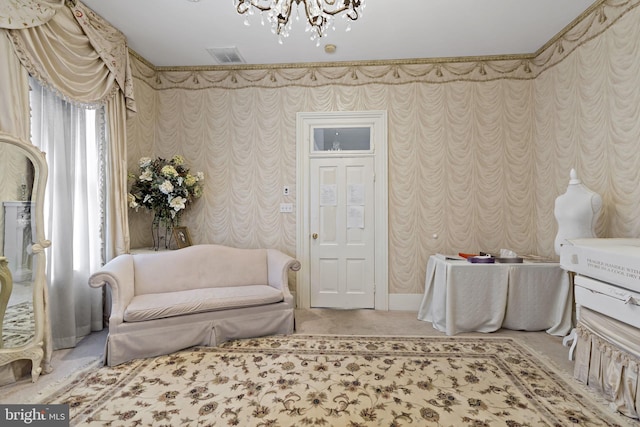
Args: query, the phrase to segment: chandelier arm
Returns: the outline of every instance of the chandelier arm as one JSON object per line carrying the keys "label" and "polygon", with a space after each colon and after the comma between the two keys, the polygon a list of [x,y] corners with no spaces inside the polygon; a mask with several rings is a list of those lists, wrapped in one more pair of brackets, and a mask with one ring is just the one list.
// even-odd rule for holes
{"label": "chandelier arm", "polygon": [[[307,16],[307,21],[312,28],[316,30],[318,37],[323,37],[323,29],[326,23],[326,19],[324,16],[320,15],[317,16],[316,19],[320,19],[320,23],[314,23],[312,20],[312,12],[310,8],[309,4],[307,0],[295,0],[298,5],[301,1],[304,3],[306,18]],[[324,8],[321,8],[321,10],[324,14]]]}
{"label": "chandelier arm", "polygon": [[[348,5],[343,3],[343,5],[337,9],[329,9],[325,6],[333,6],[336,4],[336,0],[324,0],[322,9],[323,13],[333,16],[350,9],[355,17],[353,17],[349,14],[346,16],[353,20],[358,19],[359,14],[358,9],[361,5],[362,1],[351,1]],[[250,7],[254,7],[262,12],[266,12],[272,9],[272,5],[265,6],[260,4],[253,0],[238,0],[237,12],[240,14],[246,13]],[[298,6],[301,2],[305,4],[305,10],[308,11],[308,7],[307,0],[293,0]]]}
{"label": "chandelier arm", "polygon": [[364,4],[364,0],[235,0],[237,3],[236,9],[239,14],[243,15],[248,13],[252,15],[251,8],[257,9],[260,13],[267,12],[271,12],[269,18],[277,35],[288,35],[287,25],[291,16],[294,3],[298,6],[303,3],[307,21],[310,27],[316,31],[318,37],[323,37],[326,31],[326,27],[334,16],[342,13],[351,20],[354,21],[358,19],[360,15],[359,10]]}
{"label": "chandelier arm", "polygon": [[337,9],[332,10],[325,7],[328,6],[333,6],[336,4],[336,0],[324,0],[322,9],[323,13],[333,16],[348,10],[351,11],[345,15],[349,18],[354,21],[358,19],[359,16],[358,9],[361,5],[361,1],[357,0],[348,1],[344,1],[342,6]]}
{"label": "chandelier arm", "polygon": [[236,8],[238,14],[242,15],[248,12],[249,8],[253,7],[257,9],[261,12],[266,12],[272,9],[272,5],[265,6],[261,5],[253,0],[238,0],[238,4]]}
{"label": "chandelier arm", "polygon": [[[277,34],[280,35],[281,31],[289,21],[292,11],[292,3],[290,0],[288,3],[288,7],[286,12],[286,16],[278,15],[274,18],[277,20]],[[297,4],[301,0],[295,0]]]}

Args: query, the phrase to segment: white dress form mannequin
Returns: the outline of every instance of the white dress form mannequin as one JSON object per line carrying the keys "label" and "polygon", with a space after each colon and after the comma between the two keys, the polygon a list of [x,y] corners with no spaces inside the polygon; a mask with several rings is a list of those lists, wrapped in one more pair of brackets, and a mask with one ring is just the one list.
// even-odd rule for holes
{"label": "white dress form mannequin", "polygon": [[[580,179],[578,179],[575,169],[571,169],[570,174],[570,180],[566,193],[558,197],[555,202],[554,214],[558,223],[558,232],[555,239],[555,248],[556,254],[560,255],[560,250],[562,245],[567,239],[580,238],[588,238],[597,237],[595,231],[595,226],[600,214],[602,206],[602,200],[600,196],[583,185]],[[577,334],[575,328],[563,340],[563,345],[567,347],[571,341],[569,355],[569,360],[573,360],[573,353],[576,347],[577,341]]]}
{"label": "white dress form mannequin", "polygon": [[555,204],[554,214],[558,223],[558,231],[555,240],[555,252],[559,255],[561,246],[567,239],[578,238],[588,238],[597,237],[595,231],[595,226],[599,217],[602,207],[602,198],[596,193],[588,189],[577,176],[575,169],[571,169],[570,174],[570,179],[567,191],[556,199]]}

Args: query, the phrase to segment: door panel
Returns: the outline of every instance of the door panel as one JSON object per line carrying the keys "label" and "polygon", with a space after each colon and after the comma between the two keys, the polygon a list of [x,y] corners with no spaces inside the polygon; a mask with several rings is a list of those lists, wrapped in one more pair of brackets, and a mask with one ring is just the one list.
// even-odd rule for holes
{"label": "door panel", "polygon": [[310,160],[310,230],[312,234],[310,254],[311,307],[350,308],[374,308],[375,277],[374,272],[375,234],[374,209],[374,160],[372,156],[344,157],[335,156],[322,158],[314,158]]}

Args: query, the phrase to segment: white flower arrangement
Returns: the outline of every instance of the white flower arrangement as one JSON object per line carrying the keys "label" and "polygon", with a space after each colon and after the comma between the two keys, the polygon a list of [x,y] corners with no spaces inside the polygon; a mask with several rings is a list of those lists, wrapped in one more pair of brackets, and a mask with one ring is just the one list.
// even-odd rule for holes
{"label": "white flower arrangement", "polygon": [[179,225],[180,216],[193,200],[202,196],[204,175],[201,171],[191,175],[189,170],[184,164],[184,157],[177,155],[169,160],[159,157],[154,160],[149,157],[142,157],[139,161],[140,175],[129,174],[130,178],[134,180],[128,195],[129,206],[137,211],[142,207],[152,211],[154,215],[154,225],[162,224],[169,229]]}

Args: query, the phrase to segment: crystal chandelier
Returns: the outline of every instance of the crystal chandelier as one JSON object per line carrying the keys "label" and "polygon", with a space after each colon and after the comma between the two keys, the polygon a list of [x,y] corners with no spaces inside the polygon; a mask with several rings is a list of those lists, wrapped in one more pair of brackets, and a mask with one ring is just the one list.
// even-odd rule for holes
{"label": "crystal chandelier", "polygon": [[[245,25],[249,25],[248,15],[253,15],[256,10],[261,14],[262,24],[264,25],[264,14],[272,24],[272,32],[279,36],[279,43],[283,44],[281,39],[288,36],[292,25],[290,19],[294,4],[298,6],[303,5],[307,22],[306,31],[311,32],[310,39],[315,41],[318,46],[320,42],[320,38],[326,36],[328,27],[334,28],[334,15],[341,15],[344,19],[355,21],[362,13],[364,6],[364,0],[234,0],[238,14],[245,15]],[[299,7],[296,11],[296,20],[299,20]],[[347,31],[350,31],[350,27],[347,23]]]}

